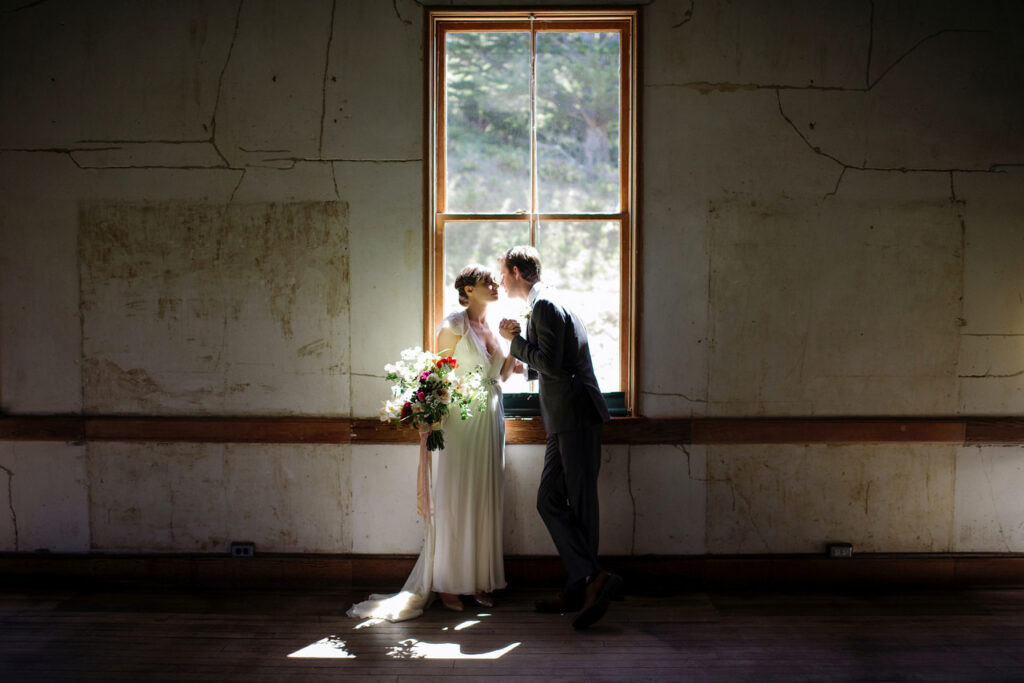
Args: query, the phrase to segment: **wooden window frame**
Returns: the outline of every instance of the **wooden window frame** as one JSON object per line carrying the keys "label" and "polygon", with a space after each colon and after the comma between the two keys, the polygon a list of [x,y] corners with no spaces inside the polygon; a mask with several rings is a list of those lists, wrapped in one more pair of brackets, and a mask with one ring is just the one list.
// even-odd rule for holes
{"label": "wooden window frame", "polygon": [[[521,221],[530,223],[530,242],[534,243],[537,224],[543,221],[614,221],[620,224],[620,384],[626,414],[636,414],[638,343],[637,339],[638,257],[637,153],[639,148],[638,65],[637,39],[639,19],[639,10],[454,10],[427,10],[426,65],[425,172],[424,348],[435,349],[435,331],[443,316],[444,266],[443,236],[446,224],[455,221]],[[620,33],[621,58],[619,151],[620,185],[619,211],[610,213],[512,213],[508,214],[446,213],[446,209],[444,105],[444,74],[445,36],[448,32],[484,30],[529,31],[534,45],[537,32],[564,30],[616,31]],[[536,143],[531,134],[531,210],[536,208]]]}

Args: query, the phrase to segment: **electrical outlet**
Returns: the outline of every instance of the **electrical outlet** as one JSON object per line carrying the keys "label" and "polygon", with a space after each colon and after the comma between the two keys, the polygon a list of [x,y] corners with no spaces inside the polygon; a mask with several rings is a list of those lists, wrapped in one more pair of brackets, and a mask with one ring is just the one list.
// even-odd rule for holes
{"label": "electrical outlet", "polygon": [[254,554],[254,544],[250,542],[230,542],[230,552],[233,557],[252,557]]}
{"label": "electrical outlet", "polygon": [[827,553],[830,558],[851,558],[853,554],[853,544],[842,542],[841,542],[827,544]]}

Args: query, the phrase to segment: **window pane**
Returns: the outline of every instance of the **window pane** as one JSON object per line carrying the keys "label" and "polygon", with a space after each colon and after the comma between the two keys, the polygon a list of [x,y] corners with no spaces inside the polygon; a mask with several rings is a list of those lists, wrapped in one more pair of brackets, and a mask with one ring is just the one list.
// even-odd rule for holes
{"label": "window pane", "polygon": [[[524,221],[447,221],[444,230],[444,308],[442,316],[460,308],[454,282],[459,271],[468,264],[481,264],[493,269],[499,279],[497,260],[510,246],[529,243],[529,223]],[[499,320],[508,305],[502,301],[496,303],[488,313],[488,319]],[[520,314],[517,307],[515,315]],[[503,289],[501,295],[504,300]]]}
{"label": "window pane", "polygon": [[542,281],[559,289],[567,305],[579,315],[587,329],[590,348],[598,381],[603,392],[621,391],[620,372],[620,226],[619,222],[582,221],[578,222],[546,222],[539,225],[537,233],[537,247],[542,257]]}
{"label": "window pane", "polygon": [[[529,223],[524,221],[447,221],[444,227],[445,263],[443,316],[461,308],[454,284],[457,274],[466,265],[477,263],[493,268],[499,280],[497,258],[511,246],[529,243]],[[496,327],[498,322],[506,317],[519,319],[525,328],[526,305],[522,300],[509,300],[501,288],[498,301],[488,307],[487,320]],[[518,373],[504,383],[503,390],[510,393],[536,391],[536,382],[529,383]]]}
{"label": "window pane", "polygon": [[528,33],[492,32],[448,33],[446,41],[446,171],[447,213],[510,213],[530,210],[530,37]]}
{"label": "window pane", "polygon": [[536,38],[536,72],[538,211],[544,213],[619,212],[620,55],[619,34],[615,32],[542,32]]}

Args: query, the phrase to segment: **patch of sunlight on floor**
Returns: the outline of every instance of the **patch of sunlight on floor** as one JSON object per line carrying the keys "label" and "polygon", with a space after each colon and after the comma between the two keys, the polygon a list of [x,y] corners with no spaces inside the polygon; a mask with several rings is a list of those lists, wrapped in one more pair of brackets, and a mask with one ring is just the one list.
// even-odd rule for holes
{"label": "patch of sunlight on floor", "polygon": [[357,630],[363,628],[372,626],[378,624],[383,623],[387,620],[379,618],[371,618],[361,622],[354,627],[353,630]]}
{"label": "patch of sunlight on floor", "polygon": [[506,647],[488,652],[473,654],[461,652],[461,645],[457,643],[429,643],[410,638],[402,641],[398,645],[391,647],[387,654],[395,659],[497,659],[503,656],[520,645],[520,642],[511,643]]}
{"label": "patch of sunlight on floor", "polygon": [[[464,629],[480,623],[480,620],[467,620],[453,627],[446,626],[441,629],[443,631],[447,631],[451,628],[456,631]],[[491,616],[489,613],[480,613],[476,616],[483,618]]]}
{"label": "patch of sunlight on floor", "polygon": [[[409,638],[389,647],[386,654],[394,659],[432,659],[436,660],[457,659],[498,659],[519,646],[521,642],[514,642],[500,649],[479,653],[464,653],[460,643],[432,643]],[[335,635],[330,635],[287,656],[291,658],[356,658],[356,655],[347,651],[345,642]],[[442,631],[460,631],[481,623],[480,619],[490,617],[491,613],[478,613],[479,619],[468,619],[454,626],[443,626]],[[381,623],[386,619],[370,618],[353,627],[358,629]]]}
{"label": "patch of sunlight on floor", "polygon": [[287,656],[290,658],[343,658],[347,659],[356,658],[355,654],[349,653],[346,649],[346,642],[334,635],[330,635],[314,643],[292,653]]}

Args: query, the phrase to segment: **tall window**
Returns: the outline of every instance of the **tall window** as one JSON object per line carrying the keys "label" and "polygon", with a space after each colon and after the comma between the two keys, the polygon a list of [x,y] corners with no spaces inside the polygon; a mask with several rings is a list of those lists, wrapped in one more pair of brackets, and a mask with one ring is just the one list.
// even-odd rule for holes
{"label": "tall window", "polygon": [[[464,12],[439,11],[430,13],[430,136],[431,140],[428,284],[426,334],[431,341],[442,317],[459,306],[453,284],[459,269],[472,262],[493,266],[506,248],[519,244],[533,244],[541,252],[544,282],[557,288],[587,326],[596,374],[603,391],[626,410],[632,402],[635,346],[635,178],[636,118],[635,65],[636,11]],[[489,316],[523,317],[523,302],[502,300]],[[519,377],[506,386],[506,395],[533,390]]]}

